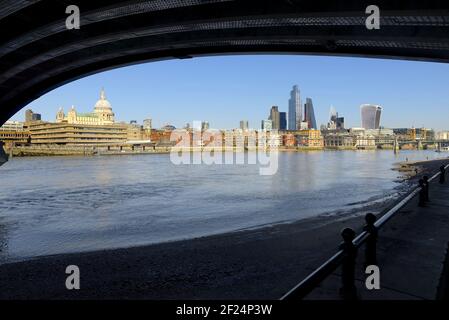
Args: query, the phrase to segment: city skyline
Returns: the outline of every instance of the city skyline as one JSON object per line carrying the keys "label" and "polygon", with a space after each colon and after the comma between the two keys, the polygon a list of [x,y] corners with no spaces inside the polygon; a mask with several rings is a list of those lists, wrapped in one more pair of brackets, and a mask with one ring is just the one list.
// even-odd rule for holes
{"label": "city skyline", "polygon": [[[14,116],[11,120],[23,120],[23,110],[30,108],[41,114],[44,120],[54,121],[54,110],[63,107],[67,109],[72,105],[82,112],[90,109],[99,89],[104,86],[120,120],[127,121],[136,120],[141,123],[144,119],[151,118],[155,127],[160,127],[168,123],[180,127],[195,120],[207,121],[215,128],[237,128],[240,119],[247,119],[251,128],[259,128],[261,119],[267,119],[266,113],[270,106],[279,106],[279,112],[288,112],[289,90],[297,83],[302,96],[312,98],[318,126],[327,123],[329,106],[334,105],[345,118],[346,127],[360,127],[360,104],[369,103],[382,105],[386,111],[382,116],[382,127],[425,127],[437,130],[448,130],[444,120],[449,118],[448,108],[449,96],[444,87],[449,84],[449,79],[444,73],[446,66],[433,63],[350,58],[279,56],[227,57],[200,58],[189,61],[174,60],[116,69],[81,79],[56,89],[31,103]],[[287,80],[269,80],[270,73],[280,74],[285,69],[294,66],[298,67],[298,77],[287,76]],[[319,64],[328,71],[318,77],[313,73],[303,82],[300,74]],[[356,76],[360,74],[359,67],[372,76],[366,81],[358,81]],[[193,68],[200,71],[190,82],[182,82],[190,75],[188,71]],[[159,76],[159,84],[146,76],[150,72]],[[338,70],[352,64],[349,74],[341,74]],[[402,78],[395,87],[391,87],[392,78]],[[208,69],[213,66],[221,71],[214,75]],[[430,100],[431,106],[426,105],[425,113],[419,109]],[[378,77],[387,77],[386,83],[378,82]],[[428,88],[431,83],[436,84],[433,91]],[[260,78],[264,70],[268,79]],[[406,78],[413,69],[415,76]],[[237,84],[234,76],[239,76],[240,80]],[[212,97],[218,92],[220,99]],[[390,88],[382,90],[388,83]],[[263,63],[263,70],[257,69]],[[171,93],[166,92],[168,88],[172,89]],[[341,81],[332,81],[339,77]],[[240,72],[234,73],[238,67]]]}

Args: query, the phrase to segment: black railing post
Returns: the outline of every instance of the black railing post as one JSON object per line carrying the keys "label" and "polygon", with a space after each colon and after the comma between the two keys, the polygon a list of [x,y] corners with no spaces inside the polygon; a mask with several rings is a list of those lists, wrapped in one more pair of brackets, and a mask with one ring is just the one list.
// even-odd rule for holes
{"label": "black railing post", "polygon": [[344,300],[355,300],[357,297],[357,293],[355,285],[355,266],[357,253],[357,249],[353,242],[356,234],[353,229],[349,228],[342,229],[341,235],[343,239],[343,243],[340,245],[340,249],[343,250],[342,271],[342,286],[340,290],[340,294]]}
{"label": "black railing post", "polygon": [[426,197],[425,191],[424,180],[423,179],[419,179],[419,188],[420,186],[419,195],[419,199],[418,206],[421,207],[425,207]]}
{"label": "black railing post", "polygon": [[440,184],[444,184],[445,182],[445,178],[446,170],[444,165],[443,164],[440,168],[440,172],[439,181]]}
{"label": "black railing post", "polygon": [[376,220],[376,216],[372,213],[368,213],[365,217],[366,224],[363,230],[369,234],[366,241],[365,250],[365,267],[372,265],[377,265],[377,252],[376,245],[377,247],[378,230],[374,224]]}
{"label": "black railing post", "polygon": [[425,199],[426,203],[427,202],[431,201],[429,199],[429,178],[426,174],[423,178],[424,182]]}

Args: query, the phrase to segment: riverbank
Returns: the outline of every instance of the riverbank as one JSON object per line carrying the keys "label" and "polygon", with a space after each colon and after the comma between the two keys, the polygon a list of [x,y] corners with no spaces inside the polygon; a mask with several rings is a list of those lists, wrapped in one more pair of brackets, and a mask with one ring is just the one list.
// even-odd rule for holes
{"label": "riverbank", "polygon": [[133,147],[132,145],[114,146],[70,146],[46,145],[25,145],[21,146],[16,146],[13,148],[5,149],[5,152],[10,155],[11,158],[18,157],[42,157],[55,156],[59,157],[64,156],[88,156],[111,155],[130,155],[153,154],[166,154],[170,153],[170,148],[168,147],[145,146]]}
{"label": "riverbank", "polygon": [[443,158],[437,160],[409,161],[397,163],[393,169],[401,173],[400,179],[405,182],[412,183],[417,183],[417,180],[423,176],[426,175],[430,177],[437,172],[438,172],[440,167],[449,163],[449,157]]}
{"label": "riverbank", "polygon": [[[108,147],[106,146],[70,146],[48,145],[23,145],[15,146],[12,150],[9,148],[5,149],[5,152],[12,157],[21,157],[74,156],[118,155],[167,154],[172,152],[172,147],[162,146],[137,146],[133,147],[129,143],[128,145]],[[301,146],[297,147],[280,147],[275,150],[279,152],[315,152],[319,151],[323,152],[328,151],[383,151],[388,149],[383,148],[379,149],[374,147],[368,148],[346,147],[308,147]],[[197,147],[192,147],[188,148],[182,147],[178,151],[187,152],[216,152],[219,148]],[[232,148],[222,147],[221,152],[247,152],[249,151],[258,152],[259,148],[241,149],[236,147]]]}
{"label": "riverbank", "polygon": [[[383,212],[393,205],[395,199],[389,199],[379,203],[350,212],[343,212],[288,223],[200,238],[139,247],[42,257],[23,262],[0,265],[0,299],[73,299],[211,299],[277,299],[318,266],[336,250],[341,240],[339,234],[342,227],[351,227],[360,232],[363,225],[363,212]],[[418,176],[435,172],[443,162],[447,165],[448,159],[406,164],[418,167],[419,175],[399,178],[405,180],[404,188],[415,182]],[[81,272],[81,291],[67,291],[64,285],[66,277],[65,268],[72,264],[78,265]]]}

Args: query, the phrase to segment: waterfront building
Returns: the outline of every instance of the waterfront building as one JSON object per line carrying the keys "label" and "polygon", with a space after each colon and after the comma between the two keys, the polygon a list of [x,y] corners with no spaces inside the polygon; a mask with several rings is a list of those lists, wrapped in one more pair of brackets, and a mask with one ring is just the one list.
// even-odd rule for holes
{"label": "waterfront building", "polygon": [[317,149],[320,149],[324,147],[324,141],[320,130],[312,129],[308,129],[306,130],[301,130],[297,132],[296,137],[297,145],[301,147],[305,147]]}
{"label": "waterfront building", "polygon": [[364,128],[354,127],[350,129],[349,128],[349,132],[354,135],[365,135],[366,130]]}
{"label": "waterfront building", "polygon": [[247,120],[242,120],[241,119],[239,128],[244,131],[247,130],[248,130],[249,126],[249,124]]}
{"label": "waterfront building", "polygon": [[364,104],[360,106],[361,114],[361,126],[366,129],[378,129],[380,126],[380,121],[381,117],[382,107],[378,105],[366,104]]}
{"label": "waterfront building", "polygon": [[426,128],[415,128],[411,127],[413,128],[397,128],[393,129],[394,136],[395,135],[398,139],[399,140],[409,141],[422,140],[431,141],[435,140],[436,136],[434,130]]}
{"label": "waterfront building", "polygon": [[297,142],[295,134],[291,133],[287,133],[282,136],[282,145],[286,147],[293,147],[297,146]]}
{"label": "waterfront building", "polygon": [[0,128],[0,141],[4,143],[4,146],[7,148],[16,143],[26,143],[29,141],[30,135],[29,131],[24,127],[24,122],[14,121],[6,121]]}
{"label": "waterfront building", "polygon": [[309,128],[309,123],[307,122],[300,122],[299,125],[298,130],[307,130],[312,128]]}
{"label": "waterfront building", "polygon": [[71,145],[78,145],[82,144],[86,145],[107,144],[117,144],[127,142],[127,124],[98,125],[76,124],[64,122],[57,123],[43,122],[34,122],[29,125],[29,130],[32,144],[48,144]]}
{"label": "waterfront building", "polygon": [[115,117],[110,103],[106,98],[105,91],[102,89],[100,93],[100,98],[95,105],[92,113],[78,113],[73,106],[70,111],[66,115],[61,107],[56,116],[56,123],[40,121],[31,121],[28,126],[32,144],[82,145],[115,144],[125,143],[129,137],[139,137],[137,126],[133,124],[115,123]]}
{"label": "waterfront building", "polygon": [[[152,142],[156,144],[156,146],[164,146],[168,147],[176,145],[176,141],[172,141],[170,140],[172,133],[176,128],[172,130],[171,129],[175,127],[168,125],[167,124],[165,130],[164,127],[160,130],[153,129],[151,132],[150,139]],[[171,130],[166,130],[166,129],[170,129]]]}
{"label": "waterfront building", "polygon": [[280,115],[279,111],[278,106],[272,106],[270,113],[269,120],[273,121],[272,122],[272,129],[277,130],[281,129],[280,128]]}
{"label": "waterfront building", "polygon": [[372,149],[376,147],[381,149],[386,148],[392,147],[395,142],[395,136],[392,129],[383,128],[375,129],[351,128],[349,131],[352,136],[353,134],[355,141],[355,147],[359,149]]}
{"label": "waterfront building", "polygon": [[355,141],[355,147],[359,149],[369,149],[380,148],[378,149],[390,148],[394,146],[396,140],[396,136],[394,134],[393,129],[382,128],[376,129],[369,129],[367,130],[363,128],[351,128],[349,131],[352,136],[353,134]]}
{"label": "waterfront building", "polygon": [[325,134],[324,139],[324,145],[326,148],[337,149],[349,149],[354,148],[355,145],[354,136],[346,132],[333,132]]}
{"label": "waterfront building", "polygon": [[435,137],[438,140],[449,140],[449,131],[441,131],[437,133]]}
{"label": "waterfront building", "polygon": [[293,88],[290,93],[289,105],[288,114],[288,130],[297,130],[298,128],[298,124],[303,121],[302,120],[302,109],[301,104],[300,91],[297,85],[294,85]]}
{"label": "waterfront building", "polygon": [[270,131],[273,130],[272,121],[270,120],[262,120],[261,126],[262,130],[266,131]]}
{"label": "waterfront building", "polygon": [[416,131],[416,138],[420,140],[432,141],[435,140],[435,133],[433,129],[425,128],[417,128]]}
{"label": "waterfront building", "polygon": [[131,121],[130,124],[127,125],[127,141],[139,141],[146,140],[144,134],[144,132],[143,127],[138,124],[137,121]]}
{"label": "waterfront building", "polygon": [[281,134],[273,132],[272,132],[268,134],[266,138],[267,140],[267,146],[273,148],[277,148],[282,145],[283,139]]}
{"label": "waterfront building", "polygon": [[308,124],[308,128],[313,129],[317,129],[317,126],[314,111],[313,103],[311,98],[306,98],[306,102],[304,106],[305,113],[304,117],[305,122],[309,123]]}
{"label": "waterfront building", "polygon": [[7,120],[0,128],[0,131],[23,131],[24,129],[24,124],[23,122]]}
{"label": "waterfront building", "polygon": [[394,146],[394,145],[396,141],[396,137],[393,135],[375,135],[375,143],[378,148],[382,149],[386,146]]}
{"label": "waterfront building", "polygon": [[398,140],[415,140],[416,138],[416,133],[414,128],[394,128],[393,131],[394,135],[396,136]]}
{"label": "waterfront building", "polygon": [[364,150],[365,149],[375,149],[376,147],[376,140],[375,136],[367,134],[363,134],[365,135],[358,135],[354,136],[354,144],[355,148]]}
{"label": "waterfront building", "polygon": [[115,116],[112,110],[112,106],[106,98],[104,89],[102,89],[100,93],[100,98],[95,105],[93,112],[89,113],[78,113],[73,105],[66,116],[62,107],[61,107],[57,113],[56,118],[57,123],[79,124],[86,125],[109,125],[114,124],[115,120]]}
{"label": "waterfront building", "polygon": [[393,129],[386,128],[382,128],[382,127],[378,129],[369,129],[365,130],[365,133],[369,135],[378,136],[393,136],[394,134]]}
{"label": "waterfront building", "polygon": [[287,116],[286,112],[280,112],[279,115],[280,123],[279,130],[283,130],[283,131],[287,130]]}

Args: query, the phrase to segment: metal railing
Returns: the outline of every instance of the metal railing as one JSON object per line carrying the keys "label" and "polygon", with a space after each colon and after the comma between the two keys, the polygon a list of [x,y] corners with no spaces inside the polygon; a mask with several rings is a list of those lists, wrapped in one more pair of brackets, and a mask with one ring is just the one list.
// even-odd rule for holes
{"label": "metal railing", "polygon": [[[355,290],[354,279],[354,275],[355,261],[357,249],[367,242],[372,236],[375,244],[377,237],[377,231],[373,235],[370,231],[364,230],[358,236],[354,236],[348,240],[343,233],[349,230],[353,233],[352,229],[348,228],[342,231],[342,235],[345,241],[343,247],[336,253],[320,266],[316,269],[297,285],[285,294],[280,300],[292,300],[303,299],[340,266],[344,269],[349,270],[349,274],[343,270],[342,275],[342,289],[344,298],[346,298],[344,292],[349,292],[349,299],[353,294],[352,290]],[[408,195],[403,198],[376,221],[372,223],[373,228],[371,230],[379,230],[388,221],[415,196],[424,191],[424,187],[418,186],[413,189]],[[442,172],[438,172],[428,179],[429,183],[439,177]],[[449,164],[444,167],[443,173],[449,168]],[[374,251],[369,254],[375,254],[375,246]],[[349,284],[350,288],[345,287]]]}

